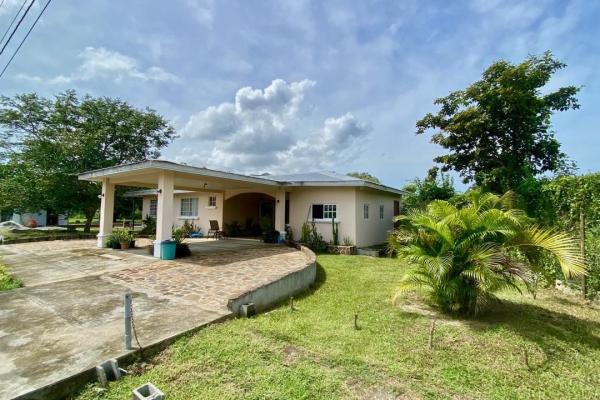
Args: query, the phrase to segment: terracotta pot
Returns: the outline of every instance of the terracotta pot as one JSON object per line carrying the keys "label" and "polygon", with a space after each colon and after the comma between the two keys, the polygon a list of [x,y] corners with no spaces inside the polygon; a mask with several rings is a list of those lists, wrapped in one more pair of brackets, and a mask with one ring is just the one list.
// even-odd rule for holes
{"label": "terracotta pot", "polygon": [[129,249],[130,245],[130,242],[121,242],[120,245],[121,245],[121,249]]}

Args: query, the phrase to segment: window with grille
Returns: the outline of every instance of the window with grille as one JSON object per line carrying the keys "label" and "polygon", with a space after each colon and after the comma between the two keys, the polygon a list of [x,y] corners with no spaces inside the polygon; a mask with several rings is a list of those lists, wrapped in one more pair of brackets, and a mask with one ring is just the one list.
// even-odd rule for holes
{"label": "window with grille", "polygon": [[328,220],[333,219],[337,219],[337,206],[334,204],[312,204],[312,218],[316,220],[321,220],[325,219]]}
{"label": "window with grille", "polygon": [[196,217],[198,214],[198,199],[196,198],[184,198],[182,199],[181,200],[181,205],[180,216],[185,217]]}
{"label": "window with grille", "polygon": [[156,218],[157,216],[157,199],[151,199],[149,205],[149,211],[148,215],[151,217]]}
{"label": "window with grille", "polygon": [[216,196],[209,196],[208,201],[208,206],[211,207],[216,207],[217,203],[217,201]]}
{"label": "window with grille", "polygon": [[364,219],[369,219],[369,204],[364,204],[363,211]]}
{"label": "window with grille", "polygon": [[380,219],[384,220],[384,205],[380,205],[379,209],[379,213]]}

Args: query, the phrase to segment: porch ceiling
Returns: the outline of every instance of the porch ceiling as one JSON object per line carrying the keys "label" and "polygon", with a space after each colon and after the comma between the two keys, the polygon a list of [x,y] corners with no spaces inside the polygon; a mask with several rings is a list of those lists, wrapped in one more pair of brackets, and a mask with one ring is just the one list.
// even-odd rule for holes
{"label": "porch ceiling", "polygon": [[201,168],[177,164],[165,161],[152,160],[140,163],[125,165],[88,172],[79,175],[79,180],[94,181],[98,182],[108,178],[111,183],[123,186],[157,188],[159,175],[164,172],[172,173],[174,178],[174,188],[178,190],[196,190],[218,191],[244,189],[250,189],[260,187],[267,188],[281,185],[277,182],[270,180]]}

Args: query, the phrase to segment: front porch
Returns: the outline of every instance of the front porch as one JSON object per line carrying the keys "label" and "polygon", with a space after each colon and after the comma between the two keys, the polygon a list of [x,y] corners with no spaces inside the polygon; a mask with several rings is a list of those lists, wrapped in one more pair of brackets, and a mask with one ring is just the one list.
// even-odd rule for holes
{"label": "front porch", "polygon": [[[172,240],[172,228],[186,220],[207,226],[209,219],[217,220],[222,230],[225,223],[236,223],[243,227],[247,225],[255,228],[268,220],[271,228],[280,232],[285,232],[286,208],[286,192],[284,186],[275,181],[258,177],[247,176],[182,165],[163,161],[149,161],[141,163],[126,165],[89,172],[81,175],[80,179],[102,183],[99,229],[97,240],[97,247],[106,247],[107,241],[113,229],[114,199],[116,186],[125,186],[135,188],[149,188],[156,200],[153,209],[156,215],[156,237],[154,241],[154,257],[160,257],[160,245],[163,241]],[[197,215],[182,207],[191,205],[177,202],[187,192],[204,194],[209,200],[204,208],[209,209],[205,216]],[[199,209],[198,199],[190,204]]]}

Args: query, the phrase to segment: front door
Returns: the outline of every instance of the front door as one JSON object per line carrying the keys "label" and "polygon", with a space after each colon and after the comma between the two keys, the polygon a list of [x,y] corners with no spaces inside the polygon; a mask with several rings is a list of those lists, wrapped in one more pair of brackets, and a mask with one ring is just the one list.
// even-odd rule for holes
{"label": "front door", "polygon": [[268,231],[274,229],[274,202],[269,200],[261,200],[259,207],[259,221],[262,231]]}

